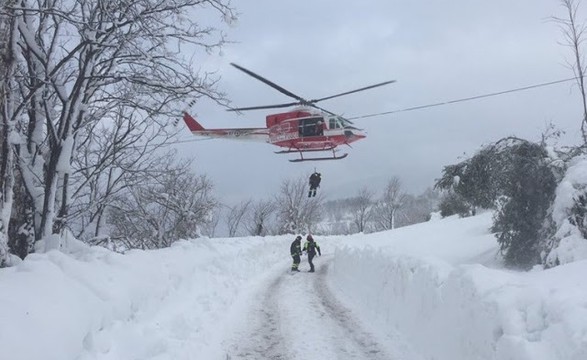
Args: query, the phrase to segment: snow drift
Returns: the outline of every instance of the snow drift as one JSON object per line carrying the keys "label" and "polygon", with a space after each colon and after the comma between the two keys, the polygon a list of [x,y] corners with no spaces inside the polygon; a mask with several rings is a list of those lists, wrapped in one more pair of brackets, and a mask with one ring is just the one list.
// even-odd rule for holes
{"label": "snow drift", "polygon": [[587,197],[587,187],[586,183],[587,175],[587,156],[583,155],[573,159],[562,180],[557,187],[555,200],[552,206],[552,219],[557,229],[551,244],[552,250],[547,254],[546,263],[550,265],[571,263],[575,261],[587,259],[587,242],[582,232],[586,231],[585,214],[577,214],[578,210],[574,207],[584,208],[579,199]]}
{"label": "snow drift", "polygon": [[[242,312],[253,300],[253,289],[267,286],[276,273],[286,274],[290,265],[289,246],[293,236],[226,239],[200,239],[179,242],[171,248],[154,251],[133,251],[123,256],[98,248],[77,247],[71,255],[55,251],[30,256],[15,267],[0,270],[0,357],[17,360],[118,359],[225,359],[224,339],[241,320]],[[413,356],[405,359],[484,359],[587,360],[587,261],[580,261],[551,269],[520,273],[501,269],[495,238],[487,232],[491,222],[491,213],[466,219],[449,218],[376,234],[318,238],[324,256],[315,262],[318,268],[331,257],[329,283],[334,293],[358,316],[380,341],[389,341],[399,334],[411,345]]]}
{"label": "snow drift", "polygon": [[362,312],[364,318],[376,325],[378,333],[383,336],[396,331],[402,334],[420,351],[425,359],[514,359],[518,360],[557,359],[575,360],[587,359],[587,286],[587,260],[548,270],[521,273],[488,267],[497,265],[495,239],[489,234],[477,233],[490,225],[489,213],[478,217],[458,220],[452,219],[365,237],[364,242],[372,246],[348,246],[337,251],[334,262],[333,282],[354,306]]}

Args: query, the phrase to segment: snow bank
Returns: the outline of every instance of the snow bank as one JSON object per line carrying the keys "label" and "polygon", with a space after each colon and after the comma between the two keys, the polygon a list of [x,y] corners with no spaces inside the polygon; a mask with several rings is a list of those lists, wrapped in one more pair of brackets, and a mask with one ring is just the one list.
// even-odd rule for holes
{"label": "snow bank", "polygon": [[495,259],[496,241],[486,230],[490,225],[490,216],[485,214],[478,217],[460,220],[449,219],[407,229],[401,233],[393,231],[365,237],[361,243],[339,249],[335,255],[332,283],[361,315],[373,325],[380,336],[389,337],[400,332],[425,359],[446,360],[462,359],[569,360],[587,359],[587,276],[587,261],[567,265],[544,271],[521,273],[502,270],[474,263],[483,262],[491,267],[499,264]]}
{"label": "snow bank", "polygon": [[[0,270],[0,357],[13,360],[158,359],[225,359],[223,339],[239,324],[246,323],[244,316],[259,288],[268,286],[280,271],[286,272],[290,265],[289,248],[292,236],[262,238],[204,239],[178,242],[171,248],[154,251],[135,251],[122,255],[99,248],[89,248],[74,241],[64,243],[69,254],[56,251],[31,255],[14,267]],[[494,236],[488,233],[492,214],[486,214],[464,219],[453,217],[376,234],[316,238],[324,254],[315,265],[319,267],[331,260],[329,280],[336,295],[383,341],[409,340],[412,348],[429,360],[481,359],[502,360],[587,360],[587,261],[579,261],[549,269],[523,273],[503,270]]]}
{"label": "snow bank", "polygon": [[0,353],[14,360],[35,360],[95,359],[102,356],[111,359],[147,359],[163,355],[167,359],[189,359],[198,353],[204,358],[221,358],[220,341],[224,327],[230,319],[231,313],[227,311],[238,298],[243,296],[255,275],[261,274],[279,260],[283,261],[290,242],[289,237],[276,238],[202,239],[179,242],[169,249],[153,251],[133,251],[123,256],[100,248],[94,248],[78,251],[74,256],[55,251],[40,255],[33,254],[17,266],[0,270]]}
{"label": "snow bank", "polygon": [[[587,241],[583,236],[577,224],[573,224],[570,220],[573,217],[572,210],[581,196],[587,196],[587,156],[582,156],[575,159],[573,164],[567,170],[564,177],[556,189],[556,195],[552,211],[552,216],[557,228],[557,232],[554,236],[554,248],[548,255],[546,260],[548,264],[553,265],[560,263],[564,264],[583,259],[587,259]],[[587,224],[582,224],[582,226],[587,226]]]}

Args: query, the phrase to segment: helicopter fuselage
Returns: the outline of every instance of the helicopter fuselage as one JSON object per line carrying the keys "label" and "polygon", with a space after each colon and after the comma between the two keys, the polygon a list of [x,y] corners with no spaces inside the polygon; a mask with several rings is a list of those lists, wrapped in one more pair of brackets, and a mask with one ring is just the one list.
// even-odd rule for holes
{"label": "helicopter fuselage", "polygon": [[294,151],[305,150],[330,150],[337,146],[351,143],[357,141],[366,137],[363,131],[352,126],[349,121],[339,116],[326,114],[313,111],[296,110],[284,113],[268,115],[266,118],[266,124],[269,131],[269,137],[268,142],[274,145],[290,149]]}

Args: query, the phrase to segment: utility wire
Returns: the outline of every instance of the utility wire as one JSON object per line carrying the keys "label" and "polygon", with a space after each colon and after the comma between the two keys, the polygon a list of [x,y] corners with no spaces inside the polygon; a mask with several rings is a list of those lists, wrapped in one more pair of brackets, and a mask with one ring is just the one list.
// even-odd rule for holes
{"label": "utility wire", "polygon": [[[542,83],[496,92],[479,95],[447,101],[422,105],[383,112],[346,118],[349,120],[353,120],[379,116],[403,112],[418,110],[463,102],[485,98],[511,93],[529,90],[537,88],[544,87],[577,80],[577,77]],[[157,146],[155,147],[174,145],[172,144],[188,143],[200,141],[212,140],[214,138],[206,138],[202,139],[196,139],[167,142],[163,144],[149,144],[145,146],[147,147]]]}
{"label": "utility wire", "polygon": [[[346,118],[349,120],[353,120],[366,118],[380,116],[397,113],[418,110],[435,107],[452,104],[485,98],[506,94],[516,92],[524,91],[558,84],[577,80],[577,77],[542,83],[496,92],[479,95],[463,98],[441,102],[399,109],[390,111],[371,114]],[[213,140],[210,138],[205,139],[198,139],[174,142],[167,143],[166,145],[168,145],[179,143],[207,140]]]}
{"label": "utility wire", "polygon": [[509,93],[524,91],[536,88],[554,85],[557,84],[577,80],[577,77],[548,82],[502,91],[463,98],[447,101],[423,105],[400,109],[384,112],[365,115],[352,117],[348,118],[348,120],[354,120],[359,119],[379,116],[402,112],[406,112],[416,110],[418,110],[446,105],[474,100],[501,95]]}
{"label": "utility wire", "polygon": [[[198,139],[183,140],[173,141],[168,141],[164,143],[148,144],[144,145],[145,148],[154,147],[165,147],[177,144],[186,143],[190,143],[202,141],[214,140],[214,138],[202,138]],[[141,149],[143,147],[136,147],[137,149]],[[133,147],[128,147],[131,148]]]}

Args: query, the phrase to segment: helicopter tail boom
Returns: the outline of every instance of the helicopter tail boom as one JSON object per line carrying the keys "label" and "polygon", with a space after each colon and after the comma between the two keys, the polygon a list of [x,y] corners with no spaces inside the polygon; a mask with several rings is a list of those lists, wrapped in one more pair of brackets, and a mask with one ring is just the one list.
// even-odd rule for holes
{"label": "helicopter tail boom", "polygon": [[200,136],[212,138],[223,138],[228,139],[249,141],[268,142],[269,138],[269,134],[267,128],[242,128],[214,129],[206,129],[191,116],[186,111],[183,116],[184,121],[191,133],[197,136]]}
{"label": "helicopter tail boom", "polygon": [[184,112],[183,118],[190,131],[194,132],[195,131],[203,131],[205,130],[203,126],[198,123],[191,115],[186,112]]}

